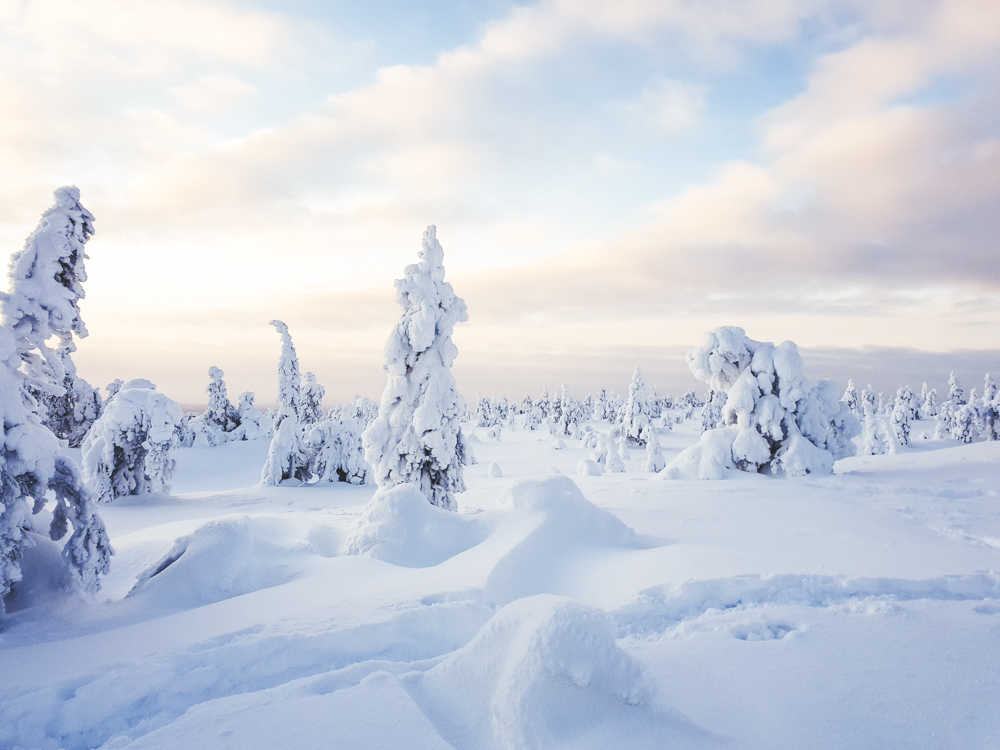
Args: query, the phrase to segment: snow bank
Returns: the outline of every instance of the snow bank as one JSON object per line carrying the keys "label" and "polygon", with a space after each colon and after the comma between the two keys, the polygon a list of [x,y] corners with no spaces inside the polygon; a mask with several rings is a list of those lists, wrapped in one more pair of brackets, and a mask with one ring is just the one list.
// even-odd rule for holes
{"label": "snow bank", "polygon": [[586,499],[572,480],[564,476],[538,481],[523,481],[514,485],[501,503],[516,514],[537,516],[538,522],[534,529],[497,562],[487,579],[486,590],[492,601],[504,603],[520,597],[543,592],[565,592],[565,586],[561,576],[569,575],[573,556],[590,553],[596,548],[646,547],[641,537],[612,514],[595,506]]}
{"label": "snow bank", "polygon": [[330,553],[329,543],[317,549],[305,538],[318,538],[317,529],[303,533],[301,527],[278,519],[241,517],[210,522],[188,535],[178,538],[164,556],[140,574],[128,597],[145,599],[158,609],[172,610],[200,606],[288,582],[302,573],[309,555]]}
{"label": "snow bank", "polygon": [[480,522],[430,504],[416,484],[409,483],[376,492],[347,540],[346,549],[349,554],[365,554],[390,563],[410,567],[426,567],[435,565],[481,542],[486,537],[486,529]]}
{"label": "snow bank", "polygon": [[733,426],[709,430],[703,433],[698,442],[682,451],[670,461],[658,475],[661,479],[692,479],[713,480],[722,479],[730,472],[736,469],[732,455],[733,445],[741,428]]}
{"label": "snow bank", "polygon": [[661,748],[682,740],[684,748],[701,746],[709,737],[683,718],[652,708],[652,686],[639,666],[616,645],[613,625],[605,614],[561,597],[540,595],[509,603],[487,622],[472,641],[426,672],[403,676],[403,683],[445,740],[453,747],[489,750],[565,747],[603,749],[620,745],[625,737],[630,748]]}

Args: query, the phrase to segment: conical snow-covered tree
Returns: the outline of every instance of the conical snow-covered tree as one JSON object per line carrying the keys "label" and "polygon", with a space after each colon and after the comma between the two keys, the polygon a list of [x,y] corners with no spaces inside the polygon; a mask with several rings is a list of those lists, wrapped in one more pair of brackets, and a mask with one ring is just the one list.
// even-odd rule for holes
{"label": "conical snow-covered tree", "polygon": [[898,389],[890,415],[891,432],[896,444],[902,447],[909,447],[911,443],[911,423],[914,417],[914,396],[908,385]]}
{"label": "conical snow-covered tree", "polygon": [[649,403],[649,393],[639,367],[636,366],[629,386],[623,421],[623,434],[627,443],[640,447],[644,447],[650,430]]}
{"label": "conical snow-covered tree", "polygon": [[261,477],[261,484],[276,486],[282,481],[290,479],[304,481],[309,478],[308,459],[302,438],[302,430],[300,425],[301,395],[300,391],[301,375],[298,357],[287,326],[284,322],[275,319],[271,323],[282,337],[282,349],[278,370],[279,379],[278,402],[272,436]]}
{"label": "conical snow-covered tree", "polygon": [[300,421],[303,425],[314,424],[320,421],[323,416],[322,402],[325,397],[325,389],[317,380],[316,375],[312,372],[306,372],[301,389],[301,398]]}
{"label": "conical snow-covered tree", "polygon": [[649,435],[647,442],[646,463],[645,467],[646,471],[656,473],[662,470],[666,466],[666,461],[660,444],[658,435],[655,429],[651,429]]}
{"label": "conical snow-covered tree", "polygon": [[965,389],[958,379],[954,371],[951,371],[948,380],[948,398],[956,407],[966,404]]}
{"label": "conical snow-covered tree", "polygon": [[404,278],[395,282],[397,298],[403,312],[386,345],[385,366],[387,381],[381,402],[379,415],[366,429],[363,440],[366,456],[380,491],[405,483],[414,483],[431,505],[453,510],[456,506],[454,494],[464,491],[465,444],[460,422],[464,409],[450,369],[458,352],[451,338],[455,324],[468,319],[466,304],[444,280],[443,250],[436,237],[436,228],[430,225],[424,233],[419,262],[406,268]]}
{"label": "conical snow-covered tree", "polygon": [[840,400],[856,417],[860,416],[859,396],[853,379],[849,379],[845,390]]}

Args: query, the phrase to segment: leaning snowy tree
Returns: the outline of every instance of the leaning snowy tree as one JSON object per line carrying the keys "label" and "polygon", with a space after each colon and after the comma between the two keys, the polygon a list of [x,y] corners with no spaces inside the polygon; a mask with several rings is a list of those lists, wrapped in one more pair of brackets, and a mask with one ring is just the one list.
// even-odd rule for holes
{"label": "leaning snowy tree", "polygon": [[0,603],[21,576],[22,551],[37,533],[32,518],[52,502],[52,515],[47,534],[54,542],[63,539],[72,525],[72,531],[61,552],[74,578],[84,590],[98,590],[100,576],[108,571],[112,549],[103,523],[95,511],[75,460],[63,450],[56,435],[42,423],[38,395],[57,396],[64,390],[67,357],[75,347],[73,337],[87,335],[78,307],[82,296],[84,244],[93,233],[93,216],[80,204],[78,189],[64,186],[55,192],[56,204],[44,214],[38,227],[26,242],[23,250],[11,257],[11,292],[0,296],[4,327],[0,328],[0,524]]}
{"label": "leaning snowy tree", "polygon": [[55,204],[44,213],[37,228],[27,239],[23,248],[11,257],[9,273],[10,292],[2,297],[3,317],[15,336],[22,361],[20,369],[25,378],[24,388],[42,422],[73,447],[79,447],[83,436],[100,413],[101,403],[99,393],[77,374],[71,355],[76,349],[74,336],[81,338],[89,335],[78,306],[85,295],[83,284],[87,279],[85,245],[94,233],[94,217],[80,202],[79,190],[74,187],[62,187],[55,191]]}
{"label": "leaning snowy tree", "polygon": [[436,229],[432,224],[424,233],[419,262],[405,268],[405,277],[395,282],[397,299],[404,312],[386,344],[385,365],[387,381],[382,397],[379,416],[368,426],[363,437],[366,456],[380,491],[405,483],[414,483],[431,505],[451,510],[456,508],[454,494],[465,490],[463,471],[466,450],[461,427],[461,416],[464,410],[450,369],[458,352],[451,338],[454,324],[468,319],[465,301],[456,296],[450,284],[444,281],[443,250],[436,237]]}
{"label": "leaning snowy tree", "polygon": [[139,495],[167,491],[175,468],[174,451],[179,443],[179,429],[183,414],[178,404],[157,390],[149,380],[137,379],[128,382],[120,389],[88,433],[81,448],[85,475],[97,501],[107,503],[120,496]]}
{"label": "leaning snowy tree", "polygon": [[858,423],[828,380],[810,386],[804,377],[801,358],[794,343],[786,342],[779,345],[751,340],[739,327],[721,327],[708,334],[703,345],[689,354],[688,363],[693,374],[716,391],[727,393],[722,413],[723,426],[704,433],[698,443],[682,452],[667,467],[667,476],[675,476],[687,471],[701,478],[718,478],[726,468],[775,475],[796,475],[831,472],[834,459],[851,454],[851,438],[858,432]]}
{"label": "leaning snowy tree", "polygon": [[287,326],[284,322],[275,319],[271,323],[282,337],[282,349],[278,370],[279,380],[278,405],[273,427],[273,433],[261,477],[261,484],[276,485],[285,480],[305,481],[309,478],[308,461],[303,443],[300,421],[301,405],[301,375],[298,357]]}

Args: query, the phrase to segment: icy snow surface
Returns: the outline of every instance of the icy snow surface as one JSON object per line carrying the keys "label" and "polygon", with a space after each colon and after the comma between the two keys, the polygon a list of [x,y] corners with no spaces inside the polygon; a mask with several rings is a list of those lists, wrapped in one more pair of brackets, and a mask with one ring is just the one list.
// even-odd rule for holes
{"label": "icy snow surface", "polygon": [[[255,484],[268,443],[255,441],[180,450],[173,494],[122,498],[102,509],[116,552],[104,589],[94,601],[32,595],[0,625],[0,748],[136,750],[140,748],[415,748],[473,750],[500,748],[1000,748],[1000,444],[924,440],[932,425],[915,423],[913,448],[895,454],[840,460],[832,476],[774,479],[723,470],[707,450],[676,462],[673,482],[645,471],[645,450],[626,449],[624,474],[593,471],[589,450],[571,438],[558,451],[547,434],[507,429],[500,440],[474,441],[481,463],[468,467],[457,514],[431,507],[406,484],[374,497],[372,486],[261,487]],[[693,422],[660,437],[668,462],[699,439]],[[48,554],[43,543],[25,561],[25,587],[44,588]]]}

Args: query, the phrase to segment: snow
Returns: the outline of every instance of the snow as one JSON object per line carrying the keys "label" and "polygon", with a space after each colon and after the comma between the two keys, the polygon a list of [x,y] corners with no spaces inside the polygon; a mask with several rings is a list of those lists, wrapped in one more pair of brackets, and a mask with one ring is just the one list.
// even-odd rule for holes
{"label": "snow", "polygon": [[[179,449],[172,493],[119,498],[101,510],[117,553],[99,595],[45,593],[45,575],[59,576],[57,544],[39,545],[24,555],[25,578],[32,581],[0,626],[0,747],[49,750],[165,748],[494,748],[719,747],[749,748],[994,747],[1000,743],[1000,572],[1000,443],[932,439],[933,421],[914,420],[909,449],[839,460],[830,474],[778,479],[721,468],[724,482],[698,480],[700,414],[658,436],[662,453],[678,475],[670,482],[646,471],[647,449],[613,444],[625,471],[604,474],[583,441],[567,437],[558,451],[544,432],[507,427],[499,440],[475,441],[481,463],[465,467],[466,492],[457,494],[456,512],[434,506],[411,484],[384,490],[341,482],[276,488],[256,483],[268,439]],[[601,444],[608,424],[593,423]]]}

